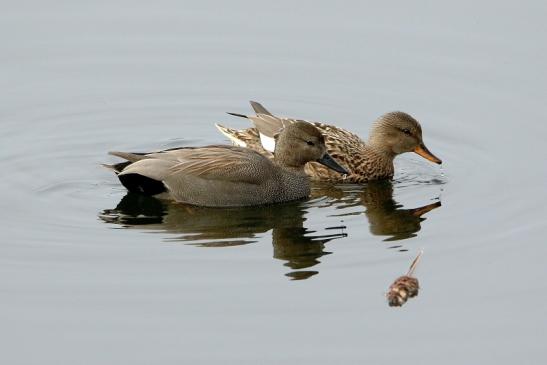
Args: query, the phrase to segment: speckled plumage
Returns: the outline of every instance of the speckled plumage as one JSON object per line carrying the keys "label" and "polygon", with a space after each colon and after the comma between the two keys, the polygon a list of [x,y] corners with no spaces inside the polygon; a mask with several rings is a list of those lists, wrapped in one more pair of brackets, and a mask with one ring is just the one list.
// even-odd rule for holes
{"label": "speckled plumage", "polygon": [[394,173],[393,160],[391,156],[383,155],[367,145],[360,137],[344,129],[330,125],[314,122],[313,124],[324,134],[327,150],[332,157],[348,170],[349,174],[344,176],[337,176],[318,164],[314,163],[307,164],[305,168],[306,173],[315,180],[336,182],[340,181],[356,183],[362,183],[372,180],[387,179],[391,179]]}
{"label": "speckled plumage", "polygon": [[323,136],[310,124],[293,124],[281,133],[276,151],[276,157],[272,160],[251,149],[233,146],[213,146],[180,148],[144,154],[114,152],[110,153],[128,161],[109,166],[117,173],[120,180],[130,191],[174,200],[194,205],[219,207],[226,206],[245,206],[284,202],[304,198],[310,194],[310,185],[308,176],[304,172],[305,162],[326,158],[326,149]]}
{"label": "speckled plumage", "polygon": [[[420,124],[413,118],[404,112],[392,112],[382,116],[374,123],[369,141],[365,142],[357,135],[342,128],[318,122],[304,121],[313,125],[324,135],[328,153],[348,171],[348,175],[341,175],[327,169],[322,165],[312,162],[308,163],[305,168],[306,173],[314,180],[324,181],[361,183],[373,180],[392,179],[394,174],[393,160],[400,153],[413,151],[416,146],[421,145],[429,156],[421,155],[429,159],[436,159],[438,164],[440,161],[428,151],[423,144]],[[261,125],[267,124],[268,130],[278,129],[300,120],[288,118],[282,118],[274,116],[261,105],[255,102],[251,102],[257,116],[234,115],[246,117],[251,120],[259,128],[250,128],[242,130],[231,129],[217,124],[217,128],[235,144],[251,148],[271,158],[272,154],[264,149],[261,143],[259,131],[264,134],[269,134],[261,129]],[[407,136],[398,136],[405,130],[412,134]]]}

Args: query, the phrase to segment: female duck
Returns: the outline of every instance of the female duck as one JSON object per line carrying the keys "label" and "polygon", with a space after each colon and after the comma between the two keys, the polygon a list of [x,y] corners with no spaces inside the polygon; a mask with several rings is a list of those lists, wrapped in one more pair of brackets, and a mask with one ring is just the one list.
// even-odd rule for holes
{"label": "female duck", "polygon": [[[364,142],[360,137],[346,130],[334,126],[316,122],[310,122],[324,135],[328,153],[335,159],[348,171],[347,175],[336,174],[316,163],[308,163],[305,168],[306,172],[313,180],[360,183],[374,180],[387,179],[392,179],[394,174],[393,160],[397,155],[407,152],[414,152],[435,163],[439,164],[443,162],[429,151],[423,142],[421,125],[414,118],[404,112],[390,112],[380,117],[373,125],[368,141]],[[298,121],[294,119],[275,117],[259,103],[250,102],[257,115],[249,116],[232,113],[228,114],[249,118],[256,127],[238,131],[217,124],[217,128],[235,144],[240,146],[252,148],[270,157],[275,145],[272,135],[279,129]]]}
{"label": "female duck", "polygon": [[120,181],[129,191],[195,205],[213,207],[248,206],[283,202],[300,199],[310,195],[310,181],[303,168],[307,162],[316,161],[340,173],[348,173],[327,154],[323,136],[313,125],[303,122],[295,122],[282,130],[276,138],[275,157],[272,161],[252,149],[230,146],[213,146],[180,148],[145,154],[117,152],[109,152],[128,161],[107,166],[115,171]]}

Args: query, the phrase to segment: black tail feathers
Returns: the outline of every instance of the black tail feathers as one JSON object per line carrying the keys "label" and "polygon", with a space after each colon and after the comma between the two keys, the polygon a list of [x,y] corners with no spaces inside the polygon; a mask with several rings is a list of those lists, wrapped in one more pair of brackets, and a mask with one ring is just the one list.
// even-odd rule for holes
{"label": "black tail feathers", "polygon": [[156,195],[167,191],[166,187],[162,181],[155,180],[151,178],[139,174],[133,173],[118,175],[120,182],[126,187],[128,191],[148,196]]}

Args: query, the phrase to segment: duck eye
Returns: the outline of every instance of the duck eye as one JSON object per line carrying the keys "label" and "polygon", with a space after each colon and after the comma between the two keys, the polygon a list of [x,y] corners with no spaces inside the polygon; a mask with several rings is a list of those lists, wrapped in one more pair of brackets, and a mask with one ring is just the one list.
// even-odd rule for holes
{"label": "duck eye", "polygon": [[411,134],[410,130],[406,128],[402,129],[402,132],[405,134],[410,136]]}
{"label": "duck eye", "polygon": [[310,141],[306,141],[306,143],[310,146],[314,146],[315,145],[314,142]]}

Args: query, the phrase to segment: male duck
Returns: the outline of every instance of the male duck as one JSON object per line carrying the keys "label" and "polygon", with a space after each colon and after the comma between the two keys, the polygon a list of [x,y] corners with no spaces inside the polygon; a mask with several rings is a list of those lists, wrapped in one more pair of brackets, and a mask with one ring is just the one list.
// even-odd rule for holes
{"label": "male duck", "polygon": [[315,161],[341,173],[348,173],[327,154],[323,135],[311,124],[303,122],[295,122],[282,130],[276,138],[275,158],[272,160],[249,148],[230,146],[185,147],[150,153],[136,153],[110,152],[110,154],[126,159],[128,161],[105,166],[115,171],[120,181],[129,191],[137,193],[175,200],[181,202],[201,206],[217,207],[238,206],[248,206],[283,202],[300,199],[310,195],[310,181],[304,170],[306,162]]}

